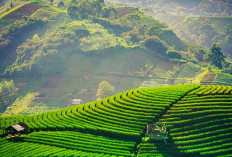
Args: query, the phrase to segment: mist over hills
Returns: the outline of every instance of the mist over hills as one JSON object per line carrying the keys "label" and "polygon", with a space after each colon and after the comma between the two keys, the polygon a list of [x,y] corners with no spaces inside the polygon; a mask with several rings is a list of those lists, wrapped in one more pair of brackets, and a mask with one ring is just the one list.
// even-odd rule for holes
{"label": "mist over hills", "polygon": [[216,1],[218,0],[193,0],[195,1],[189,0],[111,0],[113,1],[106,0],[109,2],[115,3],[119,3],[123,5],[129,5],[135,7],[144,7],[146,11],[147,10],[150,10],[149,9],[155,13],[163,12],[164,13],[169,13],[178,15],[193,16],[199,15],[200,16],[231,16],[232,14],[232,1],[230,0]]}
{"label": "mist over hills", "polygon": [[142,1],[130,1],[116,0],[110,2],[119,3],[122,5],[137,7],[141,10],[147,14],[151,15],[158,20],[167,24],[172,27],[177,36],[183,39],[206,46],[207,48],[211,47],[213,43],[215,43],[222,47],[222,51],[227,57],[231,59],[232,39],[231,41],[232,20],[231,22],[232,1],[229,0],[225,1],[214,1],[216,0],[208,1],[209,0],[190,1],[176,0],[172,1],[164,0]]}
{"label": "mist over hills", "polygon": [[[188,43],[179,39],[167,25],[163,24],[149,16],[144,14],[133,8],[114,7],[110,4],[106,4],[101,1],[73,1],[61,3],[57,1],[50,2],[46,1],[5,1],[5,5],[1,6],[2,10],[0,25],[1,32],[0,49],[1,60],[0,65],[1,80],[13,81],[20,92],[13,97],[12,103],[5,103],[2,112],[11,104],[14,106],[18,104],[23,100],[27,102],[24,109],[18,113],[30,113],[27,111],[42,111],[48,109],[54,109],[68,106],[73,98],[81,98],[85,101],[91,101],[96,99],[96,93],[99,83],[104,80],[109,81],[115,88],[115,93],[143,85],[147,86],[150,81],[154,85],[185,83],[195,81],[195,76],[203,72],[199,65],[195,64],[197,61],[196,53],[203,57],[201,63],[207,64],[206,55],[209,51],[202,46]],[[187,68],[192,70],[191,76],[183,71],[181,71]],[[43,95],[38,101],[35,95]],[[80,12],[77,8],[85,8],[85,11]],[[172,80],[172,78],[176,78],[181,73],[180,79]],[[88,7],[93,4],[96,6],[95,9]],[[189,80],[183,78],[189,76]]]}

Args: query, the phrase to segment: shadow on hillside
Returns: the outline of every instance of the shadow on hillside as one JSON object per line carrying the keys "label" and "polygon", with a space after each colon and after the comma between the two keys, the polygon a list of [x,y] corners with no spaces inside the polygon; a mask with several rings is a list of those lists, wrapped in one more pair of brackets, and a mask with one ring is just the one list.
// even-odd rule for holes
{"label": "shadow on hillside", "polygon": [[198,153],[188,153],[180,152],[180,151],[176,145],[173,139],[170,137],[166,144],[163,142],[155,142],[154,145],[156,147],[160,154],[161,154],[166,157],[166,156],[169,157],[200,157],[200,154]]}

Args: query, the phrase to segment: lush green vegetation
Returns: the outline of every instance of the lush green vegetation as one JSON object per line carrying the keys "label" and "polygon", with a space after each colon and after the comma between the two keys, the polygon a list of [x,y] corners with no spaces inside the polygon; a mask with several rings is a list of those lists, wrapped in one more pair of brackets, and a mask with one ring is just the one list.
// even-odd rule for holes
{"label": "lush green vegetation", "polygon": [[167,111],[167,113],[162,116],[157,123],[165,123],[170,130],[170,140],[172,147],[166,146],[160,146],[156,143],[154,144],[150,143],[150,144],[145,143],[141,144],[139,154],[143,155],[144,154],[151,154],[157,152],[162,154],[168,153],[175,154],[175,153],[184,155],[190,153],[189,155],[212,156],[226,155],[231,154],[231,133],[232,125],[231,120],[232,116],[231,114],[232,106],[231,108],[232,98],[232,89],[230,86],[206,85],[199,88],[189,93],[179,101],[171,107],[171,109]]}
{"label": "lush green vegetation", "polygon": [[[41,114],[28,116],[19,116],[1,117],[1,127],[3,128],[13,123],[18,121],[22,121],[28,125],[29,125],[31,131],[37,130],[72,130],[87,131],[104,135],[113,136],[120,136],[136,140],[136,141],[140,139],[140,136],[143,132],[145,124],[153,121],[173,103],[177,100],[188,91],[198,87],[198,85],[188,85],[184,86],[179,86],[156,88],[145,89],[128,91],[96,102],[75,106],[57,111],[53,111],[47,112]],[[169,97],[165,97],[165,93],[169,93]],[[159,102],[159,98],[163,100],[162,102]]]}
{"label": "lush green vegetation", "polygon": [[[17,115],[23,113],[23,110],[25,113],[25,111],[31,103],[35,97],[36,95],[36,93],[29,93],[24,97],[19,97],[14,101],[10,107],[11,108],[7,110],[1,115],[4,116],[13,115]],[[35,111],[34,113],[36,113]]]}
{"label": "lush green vegetation", "polygon": [[[118,6],[106,3],[102,0],[49,0],[29,1],[20,4],[18,0],[11,1],[5,0],[5,5],[0,8],[0,72],[0,105],[1,109],[0,126],[0,156],[123,156],[151,156],[155,154],[162,156],[185,156],[192,155],[211,156],[231,154],[231,115],[232,87],[212,85],[205,86],[195,85],[183,85],[146,88],[127,90],[141,86],[151,85],[150,81],[154,81],[156,86],[163,84],[183,84],[204,81],[213,84],[231,85],[231,76],[223,73],[231,73],[231,66],[229,62],[225,62],[219,46],[214,45],[210,51],[202,46],[184,41],[177,37],[173,30],[166,25],[141,12],[136,8]],[[222,53],[227,45],[230,52],[230,18],[192,17],[183,17],[185,11],[181,10],[181,17],[177,15],[171,16],[186,28],[183,23],[186,22],[191,24],[191,30],[198,32],[202,43],[207,39],[207,44],[212,45],[210,39],[222,47]],[[167,124],[171,137],[166,144],[162,142],[147,143],[143,139],[146,125],[150,123]],[[3,128],[18,122],[23,122],[29,126],[29,134],[9,139],[5,139]],[[161,3],[166,8],[191,8],[188,4],[201,6],[205,4],[201,1],[182,1],[182,5],[177,5],[180,1],[176,0],[172,3]],[[74,106],[70,106],[73,98],[85,98],[89,103]],[[149,1],[138,1],[145,7]],[[149,12],[153,9],[144,7],[145,11]],[[95,101],[96,96],[103,99]],[[217,2],[209,2],[207,6]],[[226,9],[225,14],[231,14]],[[152,7],[159,8],[157,4]],[[209,34],[207,38],[204,33]],[[198,28],[198,20],[200,24]]]}
{"label": "lush green vegetation", "polygon": [[53,132],[36,132],[29,135],[20,140],[20,141],[26,142],[43,144],[48,145],[65,148],[68,149],[72,149],[74,150],[78,148],[78,151],[83,151],[92,153],[107,154],[117,155],[124,156],[131,156],[131,153],[134,147],[135,143],[134,141],[129,141],[117,139],[109,138],[102,136],[94,135],[85,133],[81,133],[68,131],[59,132],[61,131],[57,131]]}
{"label": "lush green vegetation", "polygon": [[29,142],[13,142],[6,139],[1,138],[0,141],[0,145],[2,149],[0,151],[1,156],[24,156],[96,156],[101,157],[105,156],[104,154],[92,153],[90,153],[68,149],[54,146],[50,146],[45,144],[41,144]]}
{"label": "lush green vegetation", "polygon": [[[22,100],[27,94],[34,93],[39,93],[44,96],[38,100],[26,101],[30,103],[18,113],[30,114],[34,112],[48,110],[57,109],[69,106],[70,102],[73,98],[80,98],[87,102],[96,100],[97,87],[100,82],[105,80],[111,83],[115,88],[114,94],[133,88],[137,88],[145,81],[149,78],[159,80],[158,85],[166,84],[188,83],[192,83],[196,75],[201,72],[197,65],[192,68],[194,72],[191,78],[181,77],[181,81],[169,81],[177,78],[186,63],[200,64],[205,65],[209,63],[206,59],[206,54],[207,50],[203,47],[180,40],[168,26],[142,13],[137,8],[114,6],[108,3],[103,3],[103,1],[68,1],[49,0],[29,1],[25,4],[20,4],[15,0],[12,7],[0,21],[0,79],[3,77],[12,78],[20,88],[20,97],[18,100]],[[148,64],[152,66],[147,76],[142,75],[142,71],[146,72],[146,65]],[[10,1],[6,0],[4,8],[10,5]],[[81,90],[88,91],[82,95],[78,95]],[[6,106],[13,106],[12,102]],[[14,105],[19,104],[18,101]],[[93,9],[90,8],[94,5]]]}
{"label": "lush green vegetation", "polygon": [[214,84],[225,85],[231,85],[232,81],[232,79],[231,75],[228,74],[218,73],[214,82]]}
{"label": "lush green vegetation", "polygon": [[210,48],[213,43],[215,43],[222,47],[222,51],[227,57],[231,57],[231,42],[232,44],[231,35],[231,23],[232,25],[231,16],[232,10],[231,4],[229,0],[221,1],[207,1],[201,0],[193,1],[187,0],[185,1],[177,0],[170,2],[163,0],[149,0],[145,1],[141,0],[133,0],[129,1],[121,0],[114,0],[108,2],[118,3],[129,6],[138,7],[140,8],[140,10],[152,16],[162,22],[164,22],[173,28],[174,32],[181,38],[189,41],[203,45]]}
{"label": "lush green vegetation", "polygon": [[4,80],[0,82],[0,109],[1,111],[5,110],[7,106],[10,106],[8,105],[13,102],[16,97],[18,90],[18,89],[15,85],[13,81],[14,80],[10,81],[8,81]]}
{"label": "lush green vegetation", "polygon": [[210,48],[213,43],[215,43],[221,47],[222,47],[222,51],[226,56],[230,57],[231,55],[231,28],[232,18],[230,17],[186,17],[184,20],[177,24],[173,26],[175,32],[178,36],[182,38],[196,43],[201,44],[209,48]]}
{"label": "lush green vegetation", "polygon": [[126,4],[131,6],[138,7],[143,7],[144,10],[148,12],[149,11],[155,13],[170,13],[180,15],[192,15],[211,16],[213,15],[218,16],[230,16],[232,15],[231,4],[230,0],[220,1],[213,1],[197,0],[193,1],[189,0],[174,0],[170,3],[169,1],[163,0],[107,0],[105,1],[116,3]]}
{"label": "lush green vegetation", "polygon": [[[29,134],[22,136],[12,138],[15,140],[1,138],[1,148],[0,152],[1,156],[7,156],[10,150],[11,155],[16,155],[27,152],[27,155],[33,156],[40,151],[40,155],[48,154],[53,155],[67,154],[77,156],[84,154],[88,156],[130,156],[135,153],[139,156],[147,156],[158,155],[162,156],[191,155],[209,156],[227,155],[231,153],[231,116],[232,86],[206,85],[207,86],[192,85],[178,85],[176,86],[169,86],[137,89],[124,92],[108,98],[94,102],[75,106],[60,110],[52,111],[29,116],[23,115],[0,117],[0,124],[1,128],[5,127],[20,121],[23,122],[29,126]],[[166,124],[169,130],[169,138],[166,144],[161,141],[151,142],[145,142],[145,140],[140,141],[144,135],[145,127],[147,123]]]}
{"label": "lush green vegetation", "polygon": [[[120,8],[109,6],[102,1],[85,1],[81,2],[73,0],[68,7],[68,13],[40,2],[31,2],[35,8],[34,12],[26,14],[17,20],[10,24],[5,21],[2,22],[1,33],[2,38],[1,47],[4,51],[9,49],[9,47],[14,45],[16,52],[16,58],[14,63],[5,68],[4,72],[6,76],[26,74],[40,75],[55,74],[62,73],[66,63],[68,52],[78,51],[93,55],[97,53],[103,54],[110,49],[119,47],[126,48],[141,47],[153,51],[166,57],[166,51],[170,49],[167,54],[167,57],[188,60],[187,54],[188,55],[194,54],[196,50],[205,48],[194,45],[195,49],[190,48],[189,44],[182,41],[175,35],[171,29],[151,17],[144,14],[135,9],[129,8]],[[26,37],[25,31],[34,28],[41,27],[43,24],[44,33],[38,33],[30,34],[30,38],[21,43],[16,42],[21,39],[16,33]],[[24,9],[22,7],[30,4],[26,4],[11,12],[19,12]],[[158,42],[160,46],[155,48],[149,45],[152,41],[155,46]],[[59,62],[60,67],[57,67],[53,61]],[[10,11],[8,15],[14,17]],[[67,46],[72,47],[72,49],[67,49]],[[105,12],[110,16],[104,16]],[[90,7],[95,5],[94,9]],[[41,28],[37,29],[41,32]],[[8,54],[1,54],[7,56]]]}

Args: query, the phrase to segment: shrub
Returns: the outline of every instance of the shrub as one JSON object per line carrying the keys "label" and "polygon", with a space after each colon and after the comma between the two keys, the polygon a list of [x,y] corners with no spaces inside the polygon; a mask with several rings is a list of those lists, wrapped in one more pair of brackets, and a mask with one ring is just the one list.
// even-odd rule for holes
{"label": "shrub", "polygon": [[167,50],[166,53],[167,56],[171,58],[180,59],[182,58],[178,51],[171,49],[172,50]]}
{"label": "shrub", "polygon": [[147,49],[151,50],[157,52],[155,53],[165,54],[166,50],[167,52],[168,46],[165,42],[161,40],[157,37],[150,37],[146,39],[144,45]]}
{"label": "shrub", "polygon": [[148,35],[153,36],[151,35],[157,36],[161,35],[163,31],[162,31],[160,27],[156,26],[152,26],[148,28],[147,33]]}

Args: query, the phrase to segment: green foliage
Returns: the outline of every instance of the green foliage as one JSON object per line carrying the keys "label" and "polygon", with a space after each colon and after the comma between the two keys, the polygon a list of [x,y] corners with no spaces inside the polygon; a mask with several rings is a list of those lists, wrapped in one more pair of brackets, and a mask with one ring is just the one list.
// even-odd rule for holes
{"label": "green foliage", "polygon": [[152,26],[147,30],[147,34],[151,36],[153,35],[154,36],[160,36],[163,32],[160,27],[156,26]]}
{"label": "green foliage", "polygon": [[[156,20],[149,16],[143,14],[137,10],[132,8],[116,7],[107,6],[101,1],[96,1],[92,0],[86,1],[77,1],[73,0],[70,4],[75,9],[81,8],[85,10],[87,14],[82,14],[93,20],[82,20],[78,21],[68,18],[66,14],[60,10],[50,6],[39,9],[35,12],[26,20],[21,20],[25,26],[25,30],[30,28],[35,25],[27,26],[30,21],[38,21],[38,25],[39,27],[39,22],[47,28],[47,32],[43,35],[39,34],[39,37],[32,38],[35,33],[27,40],[22,43],[16,43],[21,39],[10,35],[17,34],[16,32],[19,22],[14,23],[11,29],[4,28],[2,32],[4,37],[2,43],[5,49],[13,44],[17,48],[16,61],[4,71],[6,76],[15,74],[18,75],[24,74],[35,75],[44,75],[61,74],[64,70],[68,62],[67,59],[71,52],[83,52],[87,54],[107,53],[113,48],[124,48],[143,47],[142,43],[149,42],[145,40],[151,37],[156,39],[157,49],[153,44],[153,50],[165,55],[166,50],[172,47],[177,50],[185,50],[185,44],[182,45],[182,41],[178,40],[174,33],[164,24]],[[102,15],[95,15],[96,7],[99,7],[99,3],[101,6],[101,12],[103,15],[108,8],[110,15],[104,18],[98,18],[104,16]],[[160,33],[156,38],[152,32],[153,27],[162,31]],[[26,32],[19,29],[20,37],[24,37]],[[53,0],[53,6],[54,6],[62,1]],[[48,0],[42,0],[43,2],[50,3]],[[81,16],[79,13],[73,16]],[[65,6],[69,2],[64,2]],[[90,8],[95,8],[89,12]],[[148,49],[152,48],[147,45]],[[82,19],[82,17],[77,18]]]}
{"label": "green foliage", "polygon": [[174,25],[173,26],[176,34],[180,37],[191,42],[197,43],[205,46],[209,49],[211,47],[213,43],[215,43],[221,47],[223,52],[226,56],[230,56],[231,52],[232,44],[231,46],[232,41],[230,36],[231,32],[231,28],[232,18],[230,17],[198,17],[192,16],[194,17],[186,17],[185,19],[178,23]]}
{"label": "green foliage", "polygon": [[9,105],[16,96],[16,95],[18,91],[18,89],[15,85],[13,80],[9,81],[4,80],[0,82],[0,108],[1,110],[6,109],[7,105],[8,107]]}
{"label": "green foliage", "polygon": [[99,19],[95,18],[97,19],[93,19],[93,22],[97,23],[101,25],[111,33],[116,34],[118,36],[122,35],[122,33],[127,32],[133,29],[124,25],[121,25],[109,20],[105,19]]}
{"label": "green foliage", "polygon": [[209,54],[209,58],[212,63],[213,64],[219,68],[222,69],[223,67],[222,68],[222,64],[225,60],[225,57],[221,51],[221,49],[218,45],[214,44],[213,44],[211,48],[211,54]]}
{"label": "green foliage", "polygon": [[[61,73],[64,67],[66,58],[68,54],[66,53],[62,53],[62,49],[69,45],[87,52],[90,51],[95,51],[111,47],[115,47],[119,45],[122,46],[127,46],[126,42],[121,38],[117,37],[112,34],[108,33],[108,31],[98,24],[93,24],[87,21],[73,21],[58,28],[43,38],[39,38],[36,34],[32,39],[29,39],[24,43],[17,48],[17,52],[18,56],[14,64],[4,72],[9,75],[14,73],[18,71],[20,72],[22,71],[26,72],[28,71],[32,71],[38,74],[43,75],[54,73]],[[59,61],[59,66],[56,65]]]}
{"label": "green foliage", "polygon": [[192,63],[187,63],[182,65],[183,67],[183,68],[177,77],[180,78],[195,78],[197,74],[198,75],[201,71],[202,73],[201,68],[201,67]]}
{"label": "green foliage", "polygon": [[161,23],[158,21],[154,19],[150,16],[143,14],[139,12],[135,12],[133,13],[124,15],[124,16],[118,19],[114,20],[114,22],[119,24],[126,25],[126,26],[134,28],[134,29],[139,31],[140,29],[140,34],[142,34],[144,35],[151,26],[156,26],[160,28],[163,28],[168,27],[165,24]]}
{"label": "green foliage", "polygon": [[[158,116],[168,107],[174,102],[187,92],[196,88],[198,88],[198,85],[185,85],[183,86],[172,86],[151,88],[127,91],[105,99],[96,102],[79,105],[60,110],[47,112],[35,115],[25,116],[27,115],[12,116],[4,117],[0,117],[0,127],[3,128],[11,124],[15,123],[19,121],[23,122],[28,125],[31,131],[37,131],[42,130],[46,131],[50,130],[58,130],[63,131],[67,130],[71,131],[88,132],[92,134],[105,136],[110,137],[115,137],[139,142],[138,141],[142,140],[140,136],[144,129],[144,126],[149,122],[156,116]],[[163,101],[159,101],[161,97]]]}
{"label": "green foliage", "polygon": [[[67,37],[62,39],[60,38],[50,38],[40,39],[37,34],[32,39],[28,39],[27,41],[17,48],[17,55],[18,53],[16,60],[13,64],[12,66],[8,67],[5,71],[5,75],[9,75],[16,74],[22,72],[27,73],[32,71],[35,74],[41,74],[45,75],[53,73],[60,73],[63,69],[65,63],[63,62],[65,57],[65,54],[61,54],[57,52],[56,48],[62,48],[63,41],[67,40],[71,40],[71,39]],[[58,61],[60,63],[58,67],[57,65]]]}
{"label": "green foliage", "polygon": [[218,39],[217,44],[220,45],[220,46],[225,54],[229,56],[230,57],[231,57],[232,43],[232,37],[231,32],[232,34],[232,29],[230,30],[229,30],[225,33],[228,34],[224,37],[226,38],[221,37]]}
{"label": "green foliage", "polygon": [[[74,155],[78,150],[78,155],[95,156],[104,156],[108,155],[123,156],[131,156],[137,145],[141,140],[144,131],[144,127],[155,120],[156,124],[161,124],[165,123],[170,133],[171,140],[167,140],[167,144],[161,142],[149,143],[142,143],[138,145],[138,156],[146,156],[156,154],[181,156],[192,155],[206,155],[214,156],[231,154],[231,114],[232,90],[231,86],[217,86],[209,85],[205,86],[193,85],[180,85],[176,86],[172,86],[145,88],[127,91],[105,99],[95,102],[74,106],[60,110],[52,111],[29,116],[24,115],[0,117],[0,127],[3,128],[19,121],[21,121],[28,125],[31,133],[22,137],[14,138],[13,141],[0,138],[1,156],[12,155],[10,156],[27,155],[32,156],[37,155],[46,156],[50,156],[52,151],[53,155],[61,156]],[[26,147],[27,151],[18,151],[18,149],[25,150]],[[159,128],[165,132],[166,129]],[[81,154],[83,150],[86,154]]]}
{"label": "green foliage", "polygon": [[35,93],[29,93],[24,97],[18,97],[15,101],[10,107],[11,109],[5,111],[2,115],[2,116],[17,115],[21,113],[22,112],[27,109],[27,108],[30,104],[31,102],[32,104],[32,101],[37,94]]}
{"label": "green foliage", "polygon": [[[138,6],[142,8],[147,12],[151,12],[154,14],[161,13],[165,14],[178,13],[178,15],[185,16],[193,15],[208,16],[213,16],[211,15],[220,16],[231,16],[232,14],[232,10],[231,12],[232,5],[230,0],[221,1],[217,1],[211,0],[213,1],[197,0],[193,1],[189,0],[173,0],[172,2],[168,2],[165,0],[128,0],[130,1],[122,0],[113,0],[111,1],[115,2],[132,6]],[[107,1],[111,2],[110,0]]]}
{"label": "green foliage", "polygon": [[171,58],[180,59],[181,59],[181,56],[178,51],[171,49],[170,49],[166,51],[166,55]]}
{"label": "green foliage", "polygon": [[224,68],[223,71],[224,72],[232,75],[232,64],[230,64],[228,68]]}
{"label": "green foliage", "polygon": [[170,28],[163,28],[156,26],[151,26],[147,31],[147,33],[145,34],[152,36],[156,36],[160,37],[160,39],[164,41],[169,45],[174,47],[179,50],[186,50],[186,46],[175,34]]}
{"label": "green foliage", "polygon": [[[62,148],[57,146],[53,146],[47,145],[52,142],[48,142],[45,144],[41,144],[34,142],[36,141],[30,142],[20,142],[22,141],[14,142],[7,139],[1,138],[0,140],[1,154],[2,157],[12,156],[16,156],[20,155],[25,156],[29,155],[30,156],[73,156],[92,156],[101,157],[106,156],[106,154],[98,153],[84,152],[71,149]],[[18,150],[20,150],[20,153],[18,153]],[[9,147],[10,149],[12,151],[9,151]]]}
{"label": "green foliage", "polygon": [[79,19],[88,19],[90,17],[101,17],[102,15],[102,8],[104,4],[104,0],[84,0],[80,1],[72,0],[69,6],[68,7],[68,13],[71,17]]}
{"label": "green foliage", "polygon": [[104,80],[105,81],[103,81],[99,83],[97,92],[96,96],[97,96],[99,100],[107,97],[111,95],[114,91],[114,87],[108,82]]}
{"label": "green foliage", "polygon": [[168,49],[168,48],[167,44],[163,41],[162,41],[157,37],[150,37],[146,39],[144,43],[144,46],[148,49],[153,51],[153,52],[165,55],[165,54]]}
{"label": "green foliage", "polygon": [[231,146],[231,138],[227,138],[231,135],[231,105],[232,100],[231,93],[232,89],[231,86],[222,86],[206,85],[208,86],[203,86],[190,92],[179,101],[158,120],[157,124],[165,123],[170,131],[170,137],[172,137],[172,141],[169,141],[164,147],[160,144],[148,143],[142,143],[139,150],[139,156],[146,155],[150,155],[153,153],[167,153],[167,155],[182,156],[197,156],[197,154],[201,156],[203,155],[214,156],[222,155],[223,156],[231,153],[231,149],[226,149]]}
{"label": "green foliage", "polygon": [[[54,146],[56,146],[68,149],[72,149],[80,151],[85,151],[95,153],[99,153],[115,155],[126,156],[130,156],[131,154],[130,152],[133,148],[136,142],[130,141],[115,139],[113,139],[102,136],[94,135],[85,133],[81,133],[68,131],[57,131],[55,132],[36,132],[31,134],[23,139],[23,141],[49,145]],[[52,143],[49,142],[45,139],[48,139],[52,141]],[[113,143],[113,145],[110,144]]]}
{"label": "green foliage", "polygon": [[15,44],[19,42],[18,40],[20,39],[22,35],[24,35],[33,27],[35,28],[39,26],[40,27],[44,27],[41,25],[46,24],[39,20],[26,20],[28,21],[23,20],[19,20],[15,22],[14,23],[2,28],[1,30],[0,37],[1,37],[0,42],[0,50],[2,50],[0,54],[6,55],[8,54],[4,54],[4,50],[9,47],[14,45]]}
{"label": "green foliage", "polygon": [[130,36],[130,41],[134,43],[138,43],[142,40],[139,34],[133,33],[129,34]]}
{"label": "green foliage", "polygon": [[218,73],[214,82],[214,84],[224,85],[222,84],[227,85],[231,85],[232,81],[232,76],[228,74],[220,73]]}

